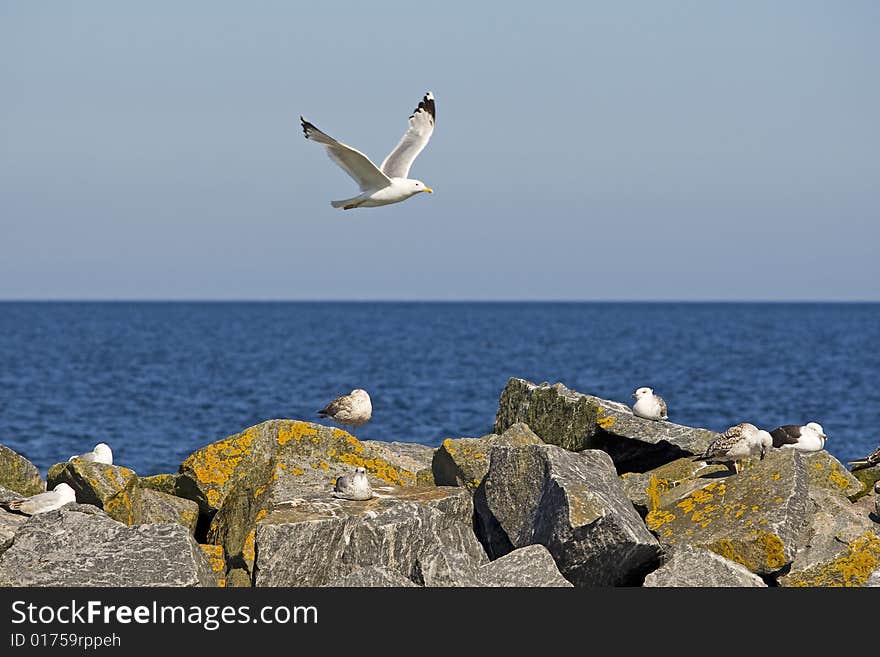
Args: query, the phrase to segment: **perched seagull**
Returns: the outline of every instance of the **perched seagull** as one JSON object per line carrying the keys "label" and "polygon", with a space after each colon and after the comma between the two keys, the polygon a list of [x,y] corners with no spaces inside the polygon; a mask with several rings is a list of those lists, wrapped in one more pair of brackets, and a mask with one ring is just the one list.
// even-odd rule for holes
{"label": "perched seagull", "polygon": [[93,450],[82,454],[71,456],[67,461],[72,461],[75,459],[112,465],[113,461],[112,449],[105,443],[98,443]]}
{"label": "perched seagull", "polygon": [[58,483],[53,490],[37,494],[27,498],[18,499],[0,504],[3,508],[26,515],[32,515],[54,510],[76,500],[75,492],[72,487],[65,483]]}
{"label": "perched seagull", "polygon": [[646,387],[639,387],[632,395],[636,400],[632,407],[633,413],[640,417],[653,420],[664,420],[668,419],[666,403],[660,396],[654,394],[652,388]]}
{"label": "perched seagull", "polygon": [[334,486],[333,496],[339,498],[358,501],[367,500],[373,497],[372,487],[366,474],[366,469],[363,467],[357,467],[354,473],[340,476],[337,480]]}
{"label": "perched seagull", "polygon": [[372,409],[370,397],[364,389],[353,389],[350,394],[338,397],[316,413],[321,417],[329,418],[342,426],[358,427],[366,423],[371,419]]}
{"label": "perched seagull", "polygon": [[880,464],[880,445],[875,450],[870,453],[867,457],[853,461],[847,462],[852,466],[850,471],[854,471],[871,467]]}
{"label": "perched seagull", "polygon": [[329,157],[347,173],[359,186],[361,194],[352,198],[331,202],[332,207],[346,210],[361,207],[375,207],[400,202],[420,192],[433,193],[432,189],[419,180],[408,178],[410,168],[414,160],[427,144],[433,132],[435,120],[435,103],[433,94],[429,90],[409,118],[409,127],[398,144],[378,167],[363,153],[334,139],[321,131],[301,116],[301,123],[306,137],[325,146]]}
{"label": "perched seagull", "polygon": [[772,437],[765,431],[760,430],[754,425],[750,423],[741,423],[729,428],[717,438],[709,444],[704,454],[694,458],[711,463],[726,463],[729,469],[733,463],[733,472],[738,473],[741,460],[759,453],[762,460],[772,443]]}
{"label": "perched seagull", "polygon": [[806,452],[815,452],[823,449],[827,438],[822,426],[814,421],[804,425],[783,425],[770,432],[773,439],[773,446],[781,448],[791,448]]}

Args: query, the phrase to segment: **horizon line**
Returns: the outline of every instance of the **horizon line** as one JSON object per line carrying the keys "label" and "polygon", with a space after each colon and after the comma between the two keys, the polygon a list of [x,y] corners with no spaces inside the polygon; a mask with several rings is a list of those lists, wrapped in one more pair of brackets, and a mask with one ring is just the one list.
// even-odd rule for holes
{"label": "horizon line", "polygon": [[593,303],[645,304],[649,303],[662,304],[680,303],[709,304],[741,304],[745,303],[756,304],[880,304],[880,300],[864,299],[746,299],[674,299],[616,299],[612,298],[584,299],[563,298],[557,299],[495,299],[491,298],[479,299],[447,299],[387,298],[363,299],[303,298],[299,299],[269,298],[262,299],[246,298],[89,298],[0,298],[0,303],[202,303],[345,303],[349,304],[364,303],[450,303],[527,303],[531,304],[552,303],[584,304]]}

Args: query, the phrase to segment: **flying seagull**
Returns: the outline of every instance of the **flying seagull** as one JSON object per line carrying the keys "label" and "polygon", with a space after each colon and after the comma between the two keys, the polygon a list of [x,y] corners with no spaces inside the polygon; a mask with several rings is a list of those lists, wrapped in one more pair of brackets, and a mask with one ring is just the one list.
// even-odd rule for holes
{"label": "flying seagull", "polygon": [[420,192],[434,193],[432,189],[419,180],[408,178],[410,168],[414,160],[427,144],[433,132],[435,120],[435,103],[433,94],[429,90],[409,118],[409,126],[399,143],[378,167],[363,153],[330,137],[304,118],[300,117],[305,137],[325,146],[329,157],[347,173],[359,186],[361,193],[355,197],[331,202],[332,207],[346,210],[361,207],[375,207],[400,202]]}

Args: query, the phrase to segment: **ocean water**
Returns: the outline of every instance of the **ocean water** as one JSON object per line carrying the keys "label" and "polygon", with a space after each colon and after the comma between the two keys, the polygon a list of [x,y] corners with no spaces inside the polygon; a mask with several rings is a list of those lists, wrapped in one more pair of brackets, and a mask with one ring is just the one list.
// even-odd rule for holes
{"label": "ocean water", "polygon": [[478,436],[491,432],[500,394],[509,377],[562,383],[575,390],[629,403],[632,390],[647,384],[666,399],[671,421],[720,431],[743,420],[771,430],[781,424],[820,421],[829,437],[825,448],[842,461],[865,455],[880,443],[880,349],[880,304],[573,303],[30,303],[0,302],[0,442],[27,456],[42,470],[101,441],[111,444],[116,462],[145,475],[176,471],[181,461],[195,449],[267,419],[286,418],[320,421],[315,412],[330,400],[359,386],[370,391],[374,408],[372,421],[355,432],[359,438],[438,445],[445,437]]}

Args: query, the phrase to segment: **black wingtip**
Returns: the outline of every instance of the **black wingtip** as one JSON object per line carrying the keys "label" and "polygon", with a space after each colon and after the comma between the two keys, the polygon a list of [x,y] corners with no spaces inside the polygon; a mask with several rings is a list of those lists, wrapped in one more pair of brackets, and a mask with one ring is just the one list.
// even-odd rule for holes
{"label": "black wingtip", "polygon": [[310,138],[309,130],[316,130],[315,126],[309,122],[301,115],[300,118],[303,131],[306,138]]}
{"label": "black wingtip", "polygon": [[431,117],[432,121],[436,121],[435,106],[435,100],[432,92],[428,90],[418,105],[411,115],[410,118],[414,117],[418,112],[423,111],[427,112]]}

